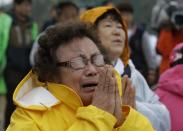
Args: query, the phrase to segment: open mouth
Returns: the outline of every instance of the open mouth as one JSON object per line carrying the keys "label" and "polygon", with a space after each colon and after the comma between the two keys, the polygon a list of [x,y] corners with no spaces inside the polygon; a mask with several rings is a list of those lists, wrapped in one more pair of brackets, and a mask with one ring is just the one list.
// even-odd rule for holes
{"label": "open mouth", "polygon": [[95,83],[86,83],[88,84],[83,84],[82,87],[84,88],[88,88],[95,87],[99,84]]}

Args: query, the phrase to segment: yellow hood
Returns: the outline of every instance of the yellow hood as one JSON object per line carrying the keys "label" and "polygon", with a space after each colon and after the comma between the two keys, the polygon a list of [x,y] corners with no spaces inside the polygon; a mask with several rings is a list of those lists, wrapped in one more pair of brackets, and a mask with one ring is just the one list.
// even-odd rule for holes
{"label": "yellow hood", "polygon": [[[116,10],[116,12],[120,15],[119,11],[115,8],[110,6],[104,6],[102,7],[98,7],[85,11],[82,15],[81,13],[80,19],[81,21],[90,23],[94,24],[98,18],[104,14],[106,12],[110,10]],[[122,55],[120,57],[125,65],[129,64],[128,63],[128,62],[130,55],[130,51],[129,47],[128,42],[127,30],[125,25],[123,21],[120,23],[122,24],[122,28],[124,29],[126,37],[124,50],[123,51]]]}
{"label": "yellow hood", "polygon": [[16,105],[23,108],[33,110],[47,110],[48,108],[53,106],[61,102],[60,101],[60,100],[53,96],[45,87],[46,87],[45,83],[42,83],[38,81],[36,76],[30,71],[18,85],[15,90],[13,96],[13,100],[15,104]]}

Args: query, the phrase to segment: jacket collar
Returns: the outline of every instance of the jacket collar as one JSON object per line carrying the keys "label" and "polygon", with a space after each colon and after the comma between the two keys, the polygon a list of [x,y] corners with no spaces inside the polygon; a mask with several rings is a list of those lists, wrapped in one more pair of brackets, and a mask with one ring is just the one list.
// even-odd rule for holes
{"label": "jacket collar", "polygon": [[71,89],[68,87],[64,85],[52,83],[45,83],[47,84],[38,81],[36,75],[31,72],[33,71],[30,71],[24,79],[20,82],[15,90],[13,97],[13,100],[16,105],[20,107],[32,110],[46,110],[50,108],[63,102],[64,103],[74,109],[79,108],[77,107],[83,106],[83,104],[80,97]]}
{"label": "jacket collar", "polygon": [[[13,95],[13,100],[16,105],[20,107],[32,110],[47,110],[52,107],[56,105],[64,103],[65,104],[75,110],[76,109],[79,107],[83,106],[83,104],[80,97],[70,88],[65,85],[53,83],[43,83],[38,81],[37,76],[30,71],[25,77],[18,85]],[[120,75],[116,72],[115,71],[119,90],[120,97],[122,94],[122,90],[121,79]]]}
{"label": "jacket collar", "polygon": [[66,105],[72,107],[70,108],[76,109],[81,106],[83,106],[82,100],[81,99],[79,95],[77,95],[77,93],[73,90],[65,85],[53,83],[48,83],[48,90],[58,99],[62,102],[66,104]]}

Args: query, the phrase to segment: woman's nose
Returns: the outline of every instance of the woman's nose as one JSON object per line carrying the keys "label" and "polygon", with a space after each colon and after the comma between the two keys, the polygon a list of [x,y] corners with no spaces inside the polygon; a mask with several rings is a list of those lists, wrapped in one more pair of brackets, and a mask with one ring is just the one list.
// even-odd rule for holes
{"label": "woman's nose", "polygon": [[97,67],[90,62],[88,62],[88,64],[86,66],[86,75],[88,76],[92,76],[97,75],[97,68],[96,70]]}
{"label": "woman's nose", "polygon": [[113,34],[116,35],[120,35],[120,29],[119,28],[115,26],[114,28],[113,26]]}

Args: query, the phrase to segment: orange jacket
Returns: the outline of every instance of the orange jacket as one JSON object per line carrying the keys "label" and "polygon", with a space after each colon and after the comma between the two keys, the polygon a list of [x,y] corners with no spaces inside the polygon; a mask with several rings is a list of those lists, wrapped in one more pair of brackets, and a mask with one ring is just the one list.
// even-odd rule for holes
{"label": "orange jacket", "polygon": [[162,59],[160,67],[160,74],[162,74],[165,70],[169,68],[169,56],[173,48],[178,44],[182,42],[183,42],[183,30],[172,33],[172,31],[170,30],[162,30],[160,33],[160,34],[157,45],[157,50],[161,53],[162,57]]}

